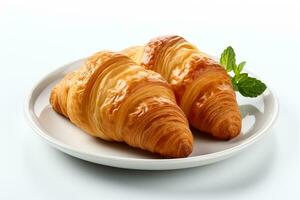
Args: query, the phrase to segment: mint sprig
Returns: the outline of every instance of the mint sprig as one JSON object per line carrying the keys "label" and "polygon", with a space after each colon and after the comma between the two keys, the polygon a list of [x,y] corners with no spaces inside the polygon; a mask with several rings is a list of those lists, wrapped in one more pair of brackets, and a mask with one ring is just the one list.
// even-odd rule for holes
{"label": "mint sprig", "polygon": [[240,92],[240,94],[246,97],[256,97],[262,94],[266,89],[267,88],[265,84],[261,81],[255,78],[251,77],[246,73],[242,73],[243,70],[246,63],[245,61],[242,62],[237,65],[236,62],[236,56],[234,50],[231,46],[228,46],[222,53],[220,59],[220,64],[225,68],[228,73],[233,72],[234,76],[229,75],[232,83],[233,87],[234,90]]}

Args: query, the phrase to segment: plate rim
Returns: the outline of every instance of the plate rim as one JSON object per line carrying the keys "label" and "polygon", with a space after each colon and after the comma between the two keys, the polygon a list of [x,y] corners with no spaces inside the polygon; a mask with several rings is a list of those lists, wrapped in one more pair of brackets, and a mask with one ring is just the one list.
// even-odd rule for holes
{"label": "plate rim", "polygon": [[[46,134],[42,127],[41,127],[37,117],[34,112],[34,108],[33,108],[36,97],[33,96],[36,91],[43,85],[48,85],[52,77],[61,72],[65,70],[69,67],[74,64],[85,60],[87,58],[81,58],[63,65],[47,73],[41,78],[37,81],[33,85],[28,93],[25,98],[23,109],[25,118],[28,124],[34,131],[38,135],[45,140],[52,146],[70,155],[81,159],[100,164],[104,165],[108,165],[110,164],[104,164],[100,162],[96,162],[95,160],[99,160],[117,161],[121,161],[132,162],[132,164],[144,164],[151,163],[151,165],[158,165],[156,166],[167,164],[169,165],[183,163],[203,162],[217,159],[222,160],[223,156],[225,158],[244,149],[255,142],[268,133],[268,130],[273,126],[277,119],[279,114],[279,103],[277,98],[268,85],[267,90],[272,97],[274,101],[274,113],[269,121],[265,125],[262,129],[258,130],[254,135],[248,138],[240,144],[220,151],[207,154],[183,158],[158,159],[150,158],[138,158],[122,157],[107,155],[86,152],[78,149],[70,145],[64,143]],[[148,169],[146,168],[140,168],[126,167],[118,165],[110,165],[111,166],[123,168],[134,169]],[[187,168],[189,167],[175,167],[173,166],[169,169]]]}

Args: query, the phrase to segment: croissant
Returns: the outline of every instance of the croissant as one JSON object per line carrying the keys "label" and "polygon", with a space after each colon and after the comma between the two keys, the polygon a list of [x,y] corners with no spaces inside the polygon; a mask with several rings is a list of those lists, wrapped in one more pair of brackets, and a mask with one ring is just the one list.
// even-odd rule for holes
{"label": "croissant", "polygon": [[131,146],[157,153],[167,157],[186,157],[192,152],[193,142],[193,136],[189,128],[188,122],[184,114],[177,104],[174,94],[169,84],[157,73],[139,66],[128,57],[121,54],[105,51],[103,51],[90,56],[82,67],[75,71],[68,74],[52,89],[50,97],[50,103],[55,111],[70,119],[71,122],[91,135],[106,140],[124,142]]}
{"label": "croissant", "polygon": [[144,46],[136,46],[123,50],[121,53],[125,54],[144,67],[159,73],[169,82],[175,94],[177,102],[186,115],[191,125],[201,131],[206,132],[219,139],[229,139],[238,135],[241,130],[241,116],[236,99],[235,93],[232,86],[231,81],[224,68],[204,53],[200,52],[197,48],[180,36],[166,36],[153,39]]}

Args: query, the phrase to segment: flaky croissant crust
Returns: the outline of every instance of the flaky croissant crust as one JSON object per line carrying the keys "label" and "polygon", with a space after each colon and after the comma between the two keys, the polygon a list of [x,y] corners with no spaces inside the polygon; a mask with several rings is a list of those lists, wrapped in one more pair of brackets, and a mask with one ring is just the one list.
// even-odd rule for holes
{"label": "flaky croissant crust", "polygon": [[207,132],[220,139],[229,139],[238,135],[241,129],[241,115],[236,101],[236,97],[229,78],[225,70],[219,64],[204,53],[199,51],[195,46],[188,42],[183,38],[179,36],[163,36],[152,40],[144,46],[138,46],[125,49],[122,53],[127,55],[147,69],[153,70],[159,73],[170,83],[175,94],[177,102],[188,118],[190,124],[202,131]]}
{"label": "flaky croissant crust", "polygon": [[187,157],[192,151],[193,137],[189,129],[187,121],[184,114],[177,105],[173,92],[167,82],[157,73],[143,68],[124,55],[106,51],[97,53],[89,58],[83,66],[79,69],[66,75],[52,90],[50,97],[50,102],[56,112],[60,113],[72,121],[76,125],[91,135],[107,140],[125,142],[129,145],[170,157]]}

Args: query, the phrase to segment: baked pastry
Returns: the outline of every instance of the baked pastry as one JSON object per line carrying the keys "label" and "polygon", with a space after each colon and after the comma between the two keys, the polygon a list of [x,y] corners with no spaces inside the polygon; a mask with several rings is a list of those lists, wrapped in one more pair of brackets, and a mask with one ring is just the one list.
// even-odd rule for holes
{"label": "baked pastry", "polygon": [[84,65],[79,69],[66,75],[52,90],[50,97],[50,102],[54,110],[68,118],[77,126],[92,136],[98,137],[105,140],[112,141],[124,142],[131,146],[157,153],[167,157],[186,157],[192,152],[193,142],[193,137],[187,120],[183,112],[178,106],[173,92],[169,84],[157,73],[139,66],[128,57],[121,54],[106,51],[102,51],[88,58]]}
{"label": "baked pastry", "polygon": [[241,116],[236,99],[235,93],[232,86],[231,81],[224,68],[204,53],[200,52],[197,48],[180,36],[166,36],[153,39],[144,46],[137,46],[126,49],[122,52],[147,69],[160,73],[170,84],[176,96],[177,103],[187,116],[190,124],[201,131],[206,132],[219,139],[229,139],[239,135],[241,128]]}

